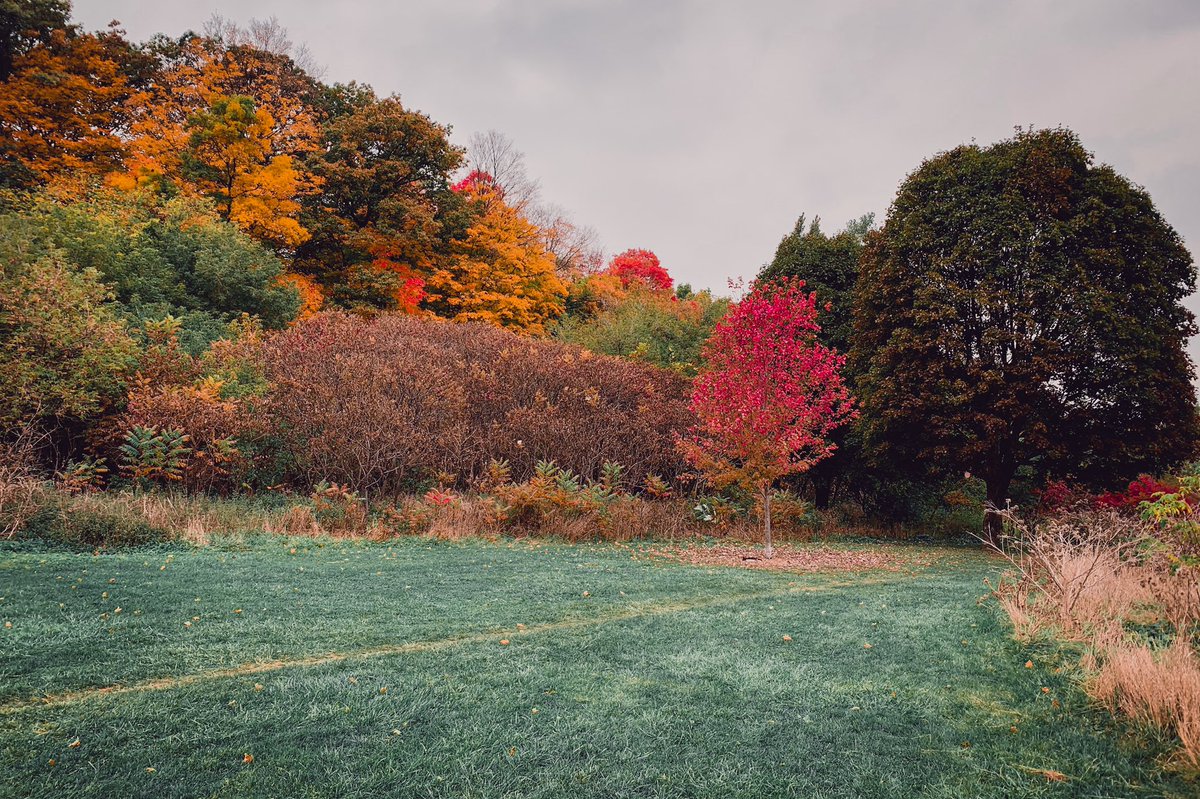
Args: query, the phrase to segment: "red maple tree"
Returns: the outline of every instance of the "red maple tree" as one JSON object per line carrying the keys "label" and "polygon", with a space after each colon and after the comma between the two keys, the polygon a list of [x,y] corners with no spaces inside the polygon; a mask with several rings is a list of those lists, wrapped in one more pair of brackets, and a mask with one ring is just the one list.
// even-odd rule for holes
{"label": "red maple tree", "polygon": [[804,472],[836,448],[826,437],[831,430],[855,418],[854,401],[839,374],[845,357],[817,342],[817,295],[804,291],[804,281],[787,279],[755,286],[743,300],[732,306],[704,347],[705,365],[694,383],[691,405],[698,421],[689,438],[680,441],[684,456],[717,489],[737,484],[759,497],[764,523],[765,557],[773,557],[771,533],[771,495],[775,481],[784,476]]}
{"label": "red maple tree", "polygon": [[623,287],[628,288],[638,282],[653,290],[671,291],[673,285],[673,280],[665,268],[661,266],[659,259],[652,251],[641,249],[630,249],[615,256],[605,271],[621,279]]}

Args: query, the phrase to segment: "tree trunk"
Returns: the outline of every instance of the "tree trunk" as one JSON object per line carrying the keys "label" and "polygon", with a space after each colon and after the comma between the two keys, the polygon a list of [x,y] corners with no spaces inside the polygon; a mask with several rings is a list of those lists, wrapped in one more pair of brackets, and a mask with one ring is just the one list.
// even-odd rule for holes
{"label": "tree trunk", "polygon": [[984,533],[988,542],[995,545],[999,546],[1003,532],[1003,521],[999,513],[1008,507],[1008,494],[1014,470],[1006,466],[1001,466],[989,471],[985,479],[987,496],[984,520]]}
{"label": "tree trunk", "polygon": [[829,507],[833,492],[834,478],[830,475],[814,476],[813,482],[815,506],[817,510],[825,510]]}
{"label": "tree trunk", "polygon": [[764,555],[766,559],[772,559],[774,552],[772,541],[771,514],[771,494],[769,486],[763,489],[763,502],[764,524],[765,540]]}

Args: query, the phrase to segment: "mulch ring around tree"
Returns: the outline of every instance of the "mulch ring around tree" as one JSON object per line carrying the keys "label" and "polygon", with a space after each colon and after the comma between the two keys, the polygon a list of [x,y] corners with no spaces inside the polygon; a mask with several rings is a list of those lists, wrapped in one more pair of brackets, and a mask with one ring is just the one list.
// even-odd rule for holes
{"label": "mulch ring around tree", "polygon": [[667,546],[645,550],[643,554],[653,558],[662,558],[690,565],[709,567],[713,566],[808,572],[833,571],[845,571],[854,572],[876,570],[899,571],[932,564],[928,558],[913,557],[911,553],[902,554],[891,548],[884,550],[850,550],[819,546],[807,547],[777,546],[772,558],[766,559],[761,547],[722,544],[713,546],[695,547]]}

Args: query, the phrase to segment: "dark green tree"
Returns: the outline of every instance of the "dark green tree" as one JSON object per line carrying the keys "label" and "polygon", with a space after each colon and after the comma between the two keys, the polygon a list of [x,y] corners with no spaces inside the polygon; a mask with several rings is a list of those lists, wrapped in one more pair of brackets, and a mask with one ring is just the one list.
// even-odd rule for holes
{"label": "dark green tree", "polygon": [[821,305],[830,305],[821,315],[821,343],[845,353],[849,351],[852,337],[853,293],[859,270],[859,260],[865,238],[874,225],[874,214],[868,214],[847,224],[844,230],[831,236],[822,231],[818,217],[806,226],[806,215],[800,216],[793,230],[779,244],[773,260],[762,268],[756,280],[762,282],[788,277],[804,280],[808,289],[816,292]]}
{"label": "dark green tree", "polygon": [[39,43],[48,43],[50,31],[68,29],[71,6],[68,0],[0,0],[0,81],[7,80],[12,73],[14,58]]}
{"label": "dark green tree", "polygon": [[[990,147],[964,145],[925,161],[901,186],[882,231],[869,237],[856,294],[854,360],[867,445],[894,464],[919,463],[969,471],[986,481],[988,503],[1003,508],[1016,470],[1023,465],[1100,488],[1172,466],[1197,451],[1196,397],[1184,344],[1197,328],[1182,300],[1196,289],[1192,257],[1145,192],[1107,166],[1096,164],[1071,130],[1027,130]],[[998,533],[998,517],[988,514],[988,533]]]}
{"label": "dark green tree", "polygon": [[317,278],[336,305],[404,308],[411,302],[405,282],[431,273],[446,256],[450,236],[467,225],[453,220],[462,210],[462,200],[449,189],[449,176],[462,162],[462,151],[448,141],[448,130],[421,113],[406,109],[396,97],[377,99],[368,87],[353,85],[328,88],[321,103],[329,116],[322,128],[322,146],[308,158],[307,167],[320,182],[320,190],[307,198],[302,221],[313,237],[297,250],[296,269]]}

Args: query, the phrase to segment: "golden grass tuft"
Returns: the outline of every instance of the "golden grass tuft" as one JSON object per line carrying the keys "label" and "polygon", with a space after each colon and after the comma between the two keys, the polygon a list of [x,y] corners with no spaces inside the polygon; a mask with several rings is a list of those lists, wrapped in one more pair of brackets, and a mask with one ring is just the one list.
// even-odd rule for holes
{"label": "golden grass tuft", "polygon": [[[1180,743],[1178,759],[1191,768],[1200,770],[1200,659],[1191,641],[1200,615],[1200,569],[1145,553],[1147,543],[1153,543],[1153,528],[1113,512],[1072,513],[1034,526],[1007,513],[1006,520],[1012,533],[996,549],[1008,559],[1013,568],[995,587],[992,595],[1009,616],[1019,637],[1050,629],[1068,639],[1088,644],[1080,665],[1090,676],[1085,685],[1090,694],[1112,711],[1176,735]],[[1151,622],[1166,621],[1174,632],[1170,645],[1157,647],[1132,639],[1125,629],[1125,621]]]}

